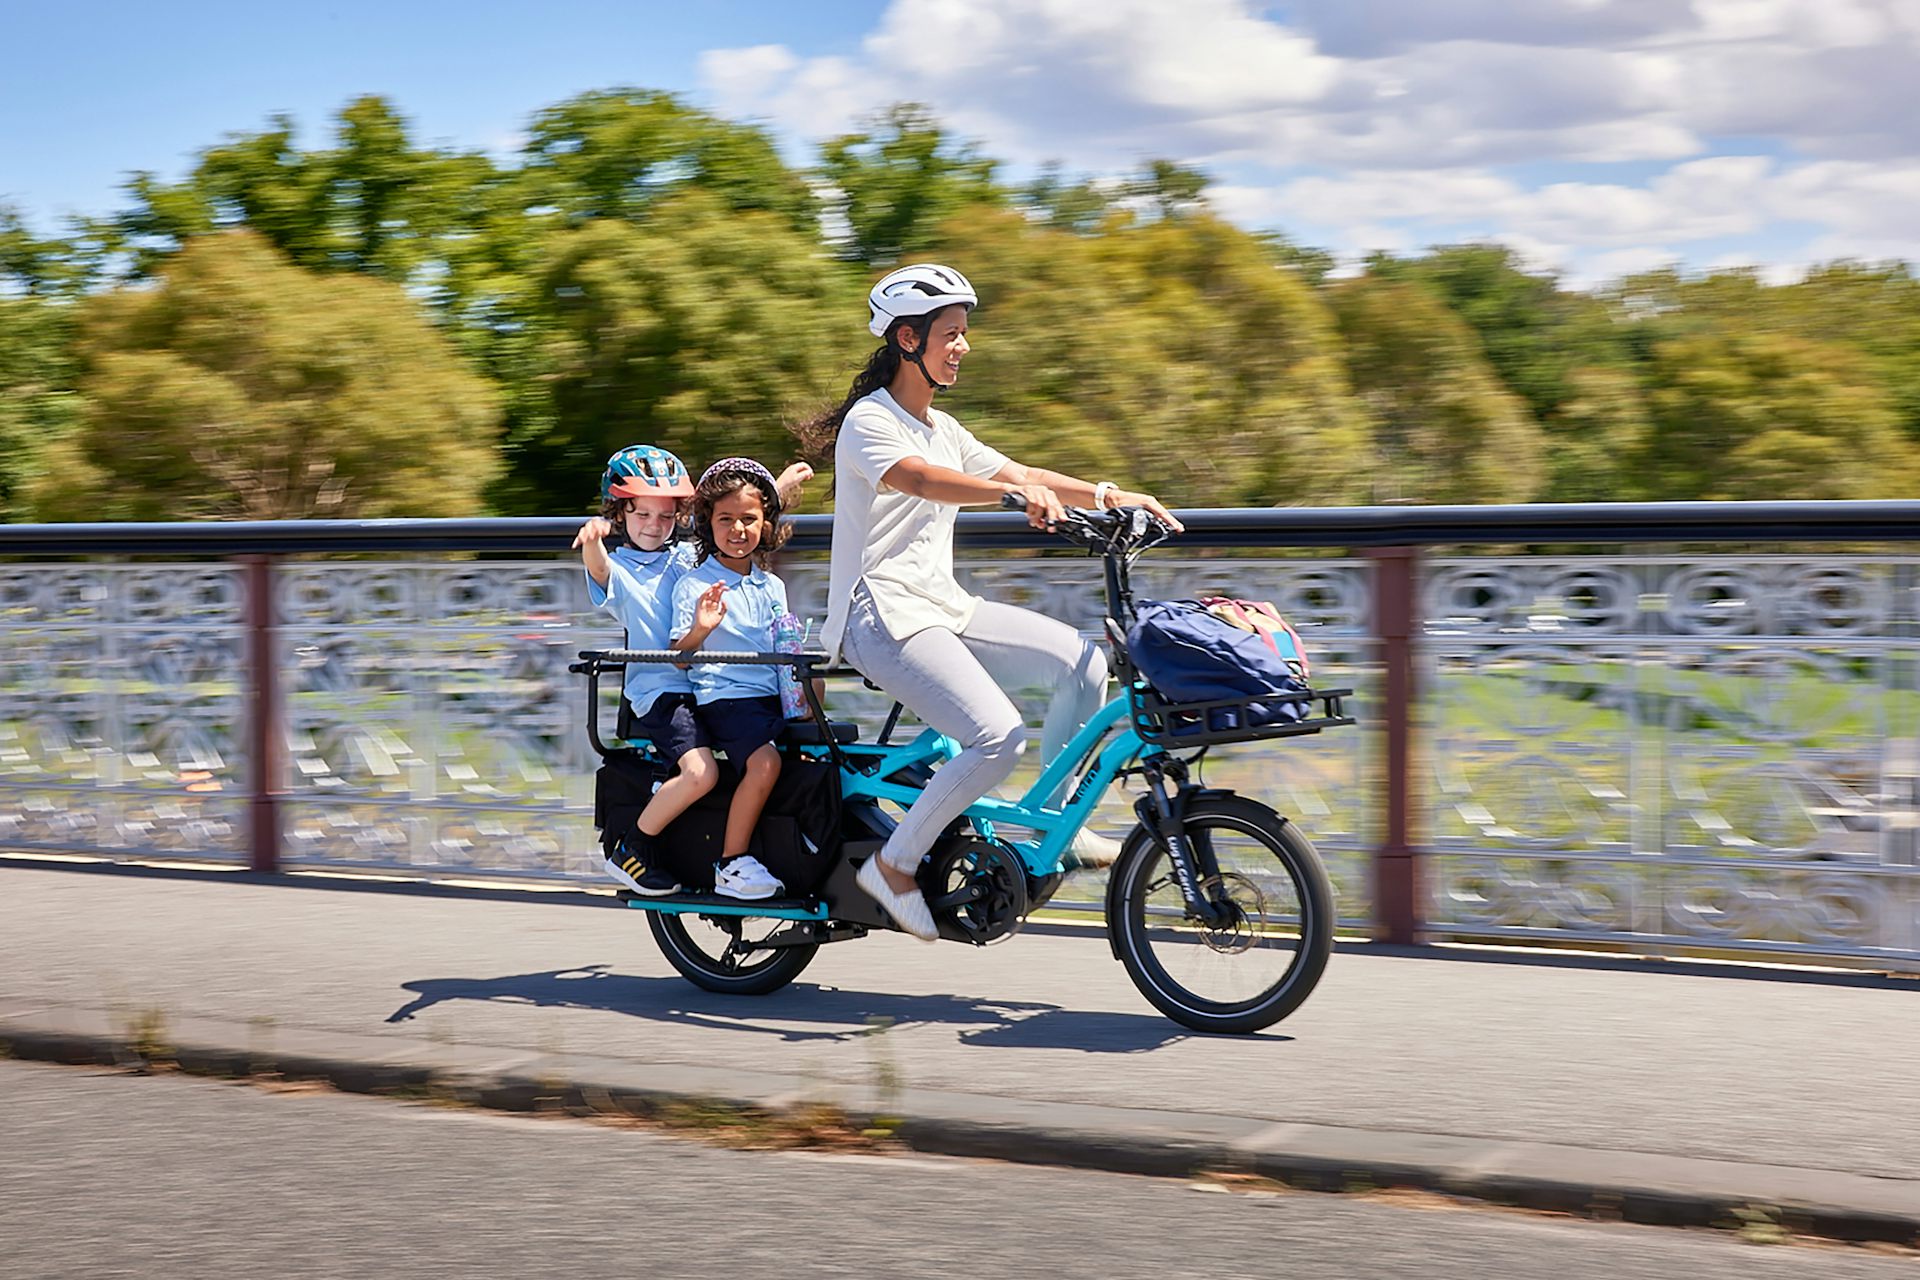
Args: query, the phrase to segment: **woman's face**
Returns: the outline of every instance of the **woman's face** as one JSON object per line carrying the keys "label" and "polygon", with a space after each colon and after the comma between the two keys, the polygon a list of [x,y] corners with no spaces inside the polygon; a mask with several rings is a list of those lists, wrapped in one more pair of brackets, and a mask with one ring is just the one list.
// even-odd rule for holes
{"label": "woman's face", "polygon": [[967,338],[969,309],[956,303],[935,314],[928,330],[926,350],[922,358],[927,372],[935,381],[950,387],[958,380],[960,362],[971,349]]}

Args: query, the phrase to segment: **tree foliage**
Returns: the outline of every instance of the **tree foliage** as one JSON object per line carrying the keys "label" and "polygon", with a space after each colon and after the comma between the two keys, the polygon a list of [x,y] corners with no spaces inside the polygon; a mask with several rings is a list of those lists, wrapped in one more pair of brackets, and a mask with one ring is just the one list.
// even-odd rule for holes
{"label": "tree foliage", "polygon": [[672,95],[655,91],[625,89],[586,93],[542,111],[535,117],[515,181],[528,211],[556,211],[573,226],[604,218],[643,223],[658,205],[684,191],[695,190],[714,196],[718,210],[772,214],[797,233],[810,234],[817,224],[817,203],[805,179],[783,163],[770,137],[760,128],[726,121],[687,106]]}
{"label": "tree foliage", "polygon": [[[429,464],[462,470],[468,509],[530,515],[580,508],[608,451],[655,439],[698,461],[729,451],[788,456],[780,424],[840,395],[869,345],[860,294],[876,275],[906,259],[946,259],[983,291],[966,376],[950,403],[980,433],[1029,463],[1139,483],[1184,504],[1899,495],[1920,444],[1920,282],[1905,264],[1831,263],[1781,286],[1750,271],[1652,272],[1588,293],[1492,245],[1457,245],[1366,262],[1364,274],[1278,232],[1246,234],[1212,215],[1204,174],[1162,158],[1126,174],[1069,176],[1057,165],[1010,187],[994,160],[909,103],[822,147],[811,169],[788,163],[764,129],[711,116],[666,93],[617,87],[578,95],[535,114],[517,157],[421,143],[394,104],[372,95],[347,103],[318,145],[303,145],[287,117],[210,145],[177,181],[136,174],[124,210],[45,236],[0,206],[0,519],[77,514],[436,513],[445,490],[422,479]],[[144,478],[138,490],[116,482],[129,448]]]}
{"label": "tree foliage", "polygon": [[1347,367],[1355,390],[1373,414],[1376,467],[1372,474],[1372,497],[1377,500],[1459,503],[1523,502],[1536,496],[1546,478],[1544,434],[1522,400],[1504,387],[1486,360],[1474,331],[1427,286],[1384,276],[1369,276],[1338,284],[1328,294],[1344,340]]}
{"label": "tree foliage", "polygon": [[1869,358],[1843,347],[1775,334],[1702,333],[1673,339],[1655,348],[1647,375],[1652,422],[1637,470],[1648,496],[1657,499],[1745,499],[1901,497],[1915,494],[1915,451],[1901,431],[1891,399],[1874,375]]}
{"label": "tree foliage", "polygon": [[785,426],[827,387],[846,381],[862,344],[863,288],[813,241],[770,213],[727,213],[710,193],[692,192],[660,207],[644,227],[603,219],[553,239],[537,287],[551,319],[543,359],[551,438],[509,440],[509,459],[516,485],[524,485],[551,509],[572,509],[591,499],[601,463],[617,448],[643,440],[677,451],[694,468],[725,454],[751,454],[776,465],[795,451]]}
{"label": "tree foliage", "polygon": [[1365,415],[1348,390],[1329,314],[1307,285],[1276,266],[1259,240],[1205,213],[1142,222],[1118,214],[1094,237],[1034,224],[1014,211],[953,218],[935,241],[939,256],[964,264],[984,291],[973,325],[975,346],[953,406],[978,433],[1019,460],[1089,476],[1123,477],[1176,501],[1196,505],[1316,504],[1349,501],[1364,490]]}
{"label": "tree foliage", "polygon": [[62,519],[288,518],[468,512],[496,467],[494,393],[465,367],[400,288],[372,279],[316,275],[291,265],[253,232],[198,237],[170,261],[152,286],[107,292],[85,305],[80,342],[85,407],[78,433],[56,446],[35,498],[38,511]]}
{"label": "tree foliage", "polygon": [[867,132],[845,135],[827,142],[822,149],[820,172],[835,194],[828,205],[833,216],[844,225],[841,254],[850,259],[874,265],[893,265],[928,242],[935,228],[966,209],[1002,205],[1008,197],[995,182],[996,163],[951,140],[925,107],[903,103],[873,122]]}

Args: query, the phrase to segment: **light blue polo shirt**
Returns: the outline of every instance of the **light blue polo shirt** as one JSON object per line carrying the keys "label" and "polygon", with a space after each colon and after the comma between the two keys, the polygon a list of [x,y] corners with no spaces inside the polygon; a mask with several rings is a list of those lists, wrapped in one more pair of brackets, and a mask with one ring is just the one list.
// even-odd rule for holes
{"label": "light blue polo shirt", "polygon": [[[626,647],[640,650],[670,648],[674,585],[692,564],[697,552],[692,542],[677,542],[652,553],[625,544],[610,552],[609,584],[603,588],[585,573],[590,601],[616,617],[626,630]],[[687,672],[672,664],[629,664],[622,688],[636,715],[644,715],[660,695],[671,692],[688,693],[694,691]]]}
{"label": "light blue polo shirt", "polygon": [[[779,577],[755,565],[745,576],[729,570],[714,557],[685,571],[673,588],[673,636],[684,636],[692,629],[698,598],[715,581],[726,584],[727,615],[703,643],[703,649],[731,651],[772,652],[774,619],[788,610],[786,590]],[[779,667],[737,664],[697,663],[690,670],[696,701],[705,704],[727,699],[779,695]]]}

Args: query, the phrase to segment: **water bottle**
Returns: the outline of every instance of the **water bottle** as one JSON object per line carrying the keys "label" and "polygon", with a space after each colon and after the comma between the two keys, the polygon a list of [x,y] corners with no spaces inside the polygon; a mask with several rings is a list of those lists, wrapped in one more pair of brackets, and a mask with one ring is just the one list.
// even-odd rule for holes
{"label": "water bottle", "polygon": [[[811,714],[794,667],[784,665],[777,668],[779,675],[779,693],[783,716],[789,719],[804,718]],[[776,618],[773,627],[774,650],[783,653],[797,653],[802,651],[804,641],[800,620],[794,615],[787,611]]]}

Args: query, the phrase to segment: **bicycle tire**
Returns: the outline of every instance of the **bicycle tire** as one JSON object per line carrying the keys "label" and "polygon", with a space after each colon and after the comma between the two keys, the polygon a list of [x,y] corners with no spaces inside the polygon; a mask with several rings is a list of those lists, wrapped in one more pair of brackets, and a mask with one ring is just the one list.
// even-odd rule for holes
{"label": "bicycle tire", "polygon": [[765,958],[749,966],[729,965],[718,955],[712,954],[689,929],[685,915],[650,910],[648,917],[653,936],[664,956],[681,976],[704,990],[721,994],[766,995],[789,984],[809,965],[820,947],[817,942],[767,951]]}
{"label": "bicycle tire", "polygon": [[[1136,987],[1163,1014],[1192,1030],[1240,1035],[1269,1027],[1295,1011],[1319,982],[1332,949],[1334,914],[1332,888],[1322,862],[1309,840],[1269,806],[1240,795],[1195,798],[1186,814],[1188,840],[1213,839],[1213,832],[1226,832],[1251,841],[1283,868],[1297,903],[1294,917],[1271,927],[1263,897],[1258,921],[1240,920],[1256,937],[1242,952],[1265,947],[1261,956],[1293,954],[1282,977],[1242,999],[1213,1000],[1191,990],[1171,973],[1155,942],[1166,940],[1170,949],[1185,946],[1204,964],[1206,952],[1227,954],[1214,940],[1221,935],[1183,919],[1171,924],[1156,923],[1171,918],[1166,889],[1172,885],[1171,901],[1181,903],[1167,856],[1141,826],[1132,831],[1111,874],[1107,917],[1115,951]],[[1162,894],[1160,914],[1148,911],[1148,898]],[[1252,885],[1246,874],[1234,871],[1235,879]]]}

